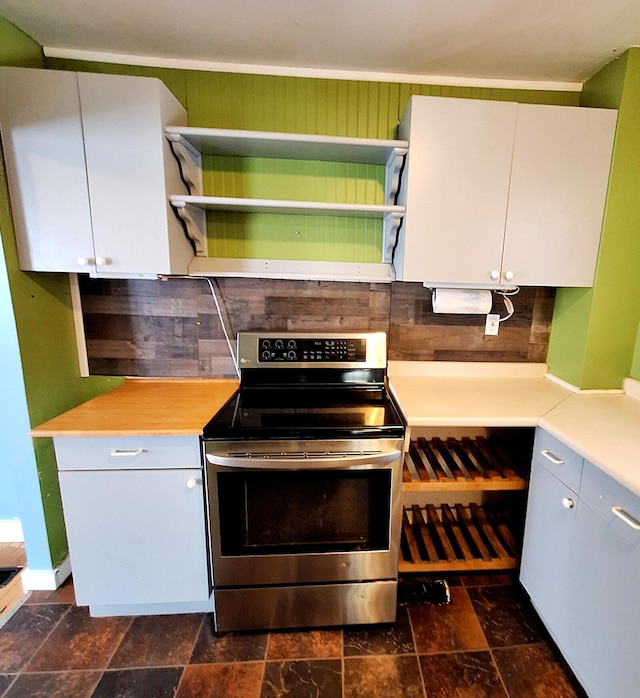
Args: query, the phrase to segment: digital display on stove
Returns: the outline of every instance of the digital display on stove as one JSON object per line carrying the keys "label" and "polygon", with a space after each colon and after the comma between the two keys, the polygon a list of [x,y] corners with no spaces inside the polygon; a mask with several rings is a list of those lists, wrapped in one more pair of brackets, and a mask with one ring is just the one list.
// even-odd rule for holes
{"label": "digital display on stove", "polygon": [[277,338],[258,338],[258,359],[259,363],[291,362],[366,362],[366,338],[341,338],[337,339],[307,338],[293,338],[289,337]]}

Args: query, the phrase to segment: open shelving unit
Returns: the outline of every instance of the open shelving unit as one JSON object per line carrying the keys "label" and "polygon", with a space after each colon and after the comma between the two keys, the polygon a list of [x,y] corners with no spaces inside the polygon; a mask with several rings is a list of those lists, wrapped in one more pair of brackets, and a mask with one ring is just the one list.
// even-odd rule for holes
{"label": "open shelving unit", "polygon": [[424,493],[424,502],[407,504],[403,509],[401,552],[399,567],[400,574],[510,570],[518,567],[525,494],[527,489],[531,457],[530,440],[515,441],[496,434],[487,437],[483,435],[441,438],[434,436],[430,438],[419,437],[411,441],[403,466],[403,490],[406,498],[409,493],[414,500]]}
{"label": "open shelving unit", "polygon": [[[353,280],[392,281],[391,263],[399,228],[406,209],[395,203],[404,161],[409,145],[407,141],[209,128],[167,127],[165,133],[180,164],[183,179],[188,188],[189,194],[172,193],[169,202],[184,222],[188,234],[194,244],[197,256],[192,273],[243,276],[270,276],[299,278],[323,276],[334,279]],[[257,260],[208,258],[206,216],[207,211],[221,211],[339,216],[381,219],[383,227],[383,240],[379,264],[364,264],[340,262],[314,262],[310,267],[306,261],[288,260]],[[202,155],[220,155],[383,165],[385,169],[384,203],[372,204],[217,196],[203,196]]]}

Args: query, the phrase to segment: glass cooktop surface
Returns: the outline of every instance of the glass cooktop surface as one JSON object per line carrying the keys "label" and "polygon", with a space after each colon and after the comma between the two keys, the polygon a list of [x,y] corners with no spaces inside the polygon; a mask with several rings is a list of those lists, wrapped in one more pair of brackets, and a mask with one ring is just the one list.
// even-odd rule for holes
{"label": "glass cooktop surface", "polygon": [[403,436],[404,425],[398,409],[384,387],[340,387],[330,386],[309,388],[295,387],[264,387],[239,389],[204,428],[203,435],[205,439],[299,439],[355,437],[388,437]]}

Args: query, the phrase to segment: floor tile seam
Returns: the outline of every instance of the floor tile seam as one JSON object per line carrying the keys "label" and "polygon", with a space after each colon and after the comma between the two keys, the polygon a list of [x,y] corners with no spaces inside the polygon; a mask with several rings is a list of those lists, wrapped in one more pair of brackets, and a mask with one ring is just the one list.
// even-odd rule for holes
{"label": "floor tile seam", "polygon": [[510,694],[507,686],[495,656],[492,650],[489,651],[491,662],[495,669],[500,682],[504,690],[506,697],[510,698]]}
{"label": "floor tile seam", "polygon": [[117,652],[124,641],[127,634],[131,628],[136,617],[137,616],[131,616],[127,617],[123,617],[128,619],[128,624],[122,635],[119,642],[116,645],[109,657],[102,670],[105,671],[107,670],[114,658]]}
{"label": "floor tile seam", "polygon": [[257,664],[259,663],[266,664],[266,660],[260,659],[250,659],[248,660],[236,660],[217,662],[198,662],[190,663],[183,666],[187,667],[214,666],[225,666],[243,664],[241,665],[250,664]]}
{"label": "floor tile seam", "polygon": [[[490,648],[490,644],[489,639],[482,624],[480,617],[479,617],[468,590],[463,584],[462,588],[463,588],[469,605],[476,619],[487,649],[488,651]],[[487,588],[485,587],[473,587],[474,589],[483,588]]]}
{"label": "floor tile seam", "polygon": [[457,655],[466,654],[477,653],[481,652],[490,653],[490,648],[486,647],[484,648],[466,648],[446,650],[442,650],[431,652],[418,652],[417,654],[418,658],[423,657],[430,657],[446,655]]}
{"label": "floor tile seam", "polygon": [[201,633],[202,633],[204,624],[209,622],[210,618],[210,613],[204,613],[199,626],[196,632],[192,643],[190,652],[187,659],[186,665],[190,665],[189,664],[194,654],[197,643]]}
{"label": "floor tile seam", "polygon": [[396,657],[413,656],[417,656],[417,650],[412,652],[396,652],[392,653],[386,652],[377,652],[361,654],[348,655],[344,655],[344,659],[357,659],[373,657]]}
{"label": "floor tile seam", "polygon": [[[157,669],[176,668],[183,668],[190,665],[183,663],[173,663],[171,664],[140,664],[124,666],[108,666],[103,669],[97,669],[95,670],[105,672],[122,671],[147,670],[149,669],[153,670]],[[37,672],[28,672],[32,674]],[[74,670],[77,671],[85,671],[83,670]]]}
{"label": "floor tile seam", "polygon": [[[44,645],[49,639],[53,633],[68,614],[73,606],[72,604],[68,604],[67,610],[61,614],[60,618],[55,622],[49,631],[45,636],[42,641],[34,651],[21,669],[19,673],[22,673],[29,665],[40,651]],[[25,607],[24,603],[21,608]],[[27,673],[33,673],[31,672],[24,672]]]}
{"label": "floor tile seam", "polygon": [[426,688],[426,684],[424,679],[424,675],[418,653],[417,649],[416,636],[413,623],[412,616],[408,608],[407,611],[407,616],[410,628],[413,645],[416,655],[416,660],[418,665],[418,669],[421,682],[422,691],[422,695],[426,697],[427,695]]}
{"label": "floor tile seam", "polygon": [[536,640],[531,642],[526,642],[520,643],[501,646],[494,646],[490,648],[490,652],[498,651],[514,649],[539,646],[551,648],[553,651],[554,647],[543,640]]}
{"label": "floor tile seam", "polygon": [[4,674],[6,675],[13,676],[12,680],[6,688],[6,689],[1,695],[0,693],[0,698],[1,698],[6,695],[11,688],[16,682],[19,678],[20,674],[17,673],[13,675],[11,674]]}

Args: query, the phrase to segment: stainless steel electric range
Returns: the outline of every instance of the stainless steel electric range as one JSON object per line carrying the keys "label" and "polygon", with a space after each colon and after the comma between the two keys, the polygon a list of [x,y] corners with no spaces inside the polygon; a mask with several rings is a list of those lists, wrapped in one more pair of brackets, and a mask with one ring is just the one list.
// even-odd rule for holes
{"label": "stainless steel electric range", "polygon": [[240,388],[204,429],[203,438],[215,607],[215,627],[217,631],[393,622],[395,618],[401,519],[401,468],[404,434],[403,420],[386,387],[386,335],[382,333],[257,333],[239,333],[237,348]]}

